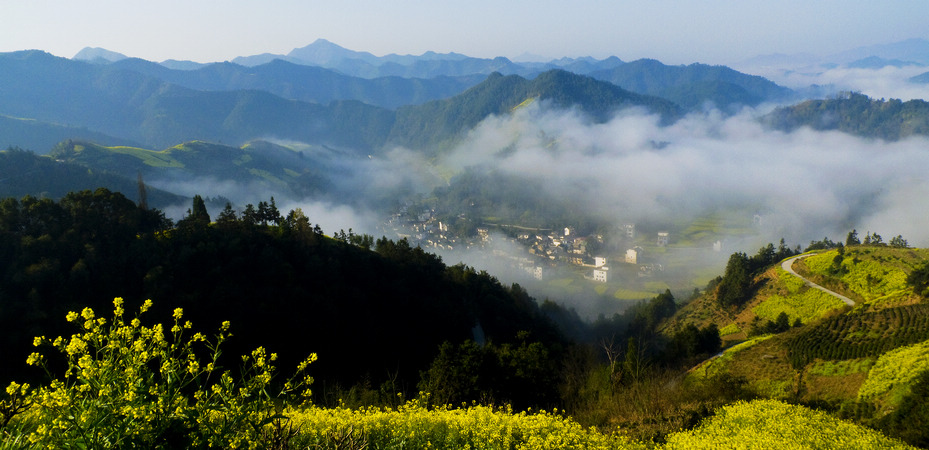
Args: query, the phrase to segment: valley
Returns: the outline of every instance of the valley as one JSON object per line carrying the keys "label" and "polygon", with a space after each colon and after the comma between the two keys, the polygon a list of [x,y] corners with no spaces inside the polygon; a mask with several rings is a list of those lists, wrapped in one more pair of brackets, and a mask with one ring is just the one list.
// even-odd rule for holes
{"label": "valley", "polygon": [[[223,63],[153,62],[91,47],[69,60],[35,49],[0,54],[0,146],[0,240],[0,381],[9,386],[0,402],[0,437],[5,445],[97,447],[396,448],[716,448],[721,447],[908,448],[929,446],[929,302],[929,234],[926,227],[929,110],[924,99],[885,99],[831,85],[789,87],[726,66],[583,57],[531,62],[448,53],[376,56],[320,40],[287,53],[244,56]],[[898,76],[922,66],[875,56],[799,69]],[[921,78],[910,77],[905,85],[917,93]]]}

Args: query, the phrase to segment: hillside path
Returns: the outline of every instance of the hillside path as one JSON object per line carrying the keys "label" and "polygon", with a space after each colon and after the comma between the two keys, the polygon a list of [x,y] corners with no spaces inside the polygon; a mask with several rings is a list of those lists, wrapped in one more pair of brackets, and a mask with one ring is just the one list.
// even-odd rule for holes
{"label": "hillside path", "polygon": [[796,260],[810,256],[814,254],[804,254],[806,255],[801,255],[790,258],[782,262],[781,267],[787,272],[801,279],[805,282],[805,285],[819,290],[838,298],[850,306],[854,306],[855,302],[849,298],[814,283],[798,274],[792,269],[792,265]]}

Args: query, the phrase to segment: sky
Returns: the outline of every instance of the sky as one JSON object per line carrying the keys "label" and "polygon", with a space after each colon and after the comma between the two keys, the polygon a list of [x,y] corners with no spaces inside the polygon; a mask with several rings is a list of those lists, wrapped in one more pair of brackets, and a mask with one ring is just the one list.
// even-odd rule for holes
{"label": "sky", "polygon": [[171,59],[210,62],[263,53],[283,54],[322,38],[349,49],[381,55],[392,53],[417,55],[428,51],[461,53],[477,57],[517,57],[526,53],[550,58],[592,56],[599,58],[615,55],[624,60],[655,58],[667,64],[707,63],[728,65],[754,56],[776,53],[825,55],[863,46],[895,42],[911,38],[929,38],[924,18],[929,17],[929,2],[909,0],[829,0],[812,2],[805,0],[647,0],[626,1],[580,0],[569,2],[546,0],[471,1],[403,0],[156,0],[1,0],[0,5],[0,52],[38,49],[69,58],[85,47],[99,47],[156,62]]}

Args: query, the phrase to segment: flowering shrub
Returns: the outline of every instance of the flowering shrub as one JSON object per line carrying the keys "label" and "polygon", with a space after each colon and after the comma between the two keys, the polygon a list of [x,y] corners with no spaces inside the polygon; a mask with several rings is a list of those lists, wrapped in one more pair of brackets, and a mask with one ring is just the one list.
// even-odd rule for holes
{"label": "flowering shrub", "polygon": [[884,398],[890,406],[897,406],[910,391],[911,386],[922,372],[929,370],[929,340],[915,344],[898,348],[885,353],[879,357],[869,372],[868,377],[859,389],[858,396],[859,400],[872,400]]}
{"label": "flowering shrub", "polygon": [[899,441],[887,437],[876,431],[838,419],[823,412],[774,400],[756,400],[749,402],[740,402],[721,408],[715,415],[693,430],[676,433],[669,436],[664,449],[885,449],[904,449],[913,448]]}
{"label": "flowering shrub", "polygon": [[[274,405],[278,399],[292,393],[308,397],[311,378],[302,375],[308,364],[316,359],[315,353],[299,365],[296,375],[285,383],[278,395],[269,394],[277,356],[260,347],[242,358],[241,378],[219,368],[220,346],[230,335],[228,322],[224,322],[212,342],[200,332],[186,337],[193,324],[183,320],[183,309],[174,309],[172,327],[167,331],[160,323],[146,328],[139,318],[153,305],[150,300],[145,301],[135,318],[126,323],[122,298],[116,298],[113,319],[100,318],[89,308],[67,314],[66,319],[79,328],[70,338],[35,338],[34,345],[40,349],[50,347],[64,355],[68,366],[62,378],[55,378],[49,370],[46,357],[38,351],[28,356],[27,363],[44,368],[51,379],[49,385],[37,388],[29,394],[29,408],[5,430],[7,441],[27,439],[32,445],[50,448],[178,448],[201,447],[245,448],[266,447],[272,430],[283,430],[279,422],[285,419]],[[15,383],[6,388],[12,400],[27,388]]]}
{"label": "flowering shrub", "polygon": [[285,412],[301,430],[304,445],[314,448],[415,448],[460,449],[645,449],[645,445],[619,435],[608,435],[585,427],[557,412],[540,411],[514,413],[510,408],[498,409],[487,406],[474,405],[460,408],[440,407],[427,407],[424,402],[413,400],[396,409],[372,408],[351,409],[345,408],[306,408]]}

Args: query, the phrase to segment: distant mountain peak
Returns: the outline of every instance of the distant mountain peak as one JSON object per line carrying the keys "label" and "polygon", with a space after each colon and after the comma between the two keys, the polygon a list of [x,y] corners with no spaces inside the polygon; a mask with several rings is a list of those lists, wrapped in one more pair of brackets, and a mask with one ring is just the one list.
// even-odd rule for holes
{"label": "distant mountain peak", "polygon": [[120,53],[97,47],[85,47],[76,54],[72,59],[93,62],[116,62],[127,58],[127,56]]}
{"label": "distant mountain peak", "polygon": [[285,56],[315,65],[324,66],[329,66],[337,63],[342,60],[349,59],[359,59],[367,62],[376,61],[377,59],[373,54],[366,52],[359,52],[347,49],[324,39],[321,38],[304,47],[296,48]]}
{"label": "distant mountain peak", "polygon": [[908,66],[922,66],[925,65],[911,61],[905,61],[898,59],[887,59],[872,55],[852,62],[848,63],[846,67],[855,68],[876,69],[888,66],[896,67],[898,68]]}

